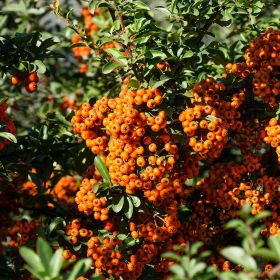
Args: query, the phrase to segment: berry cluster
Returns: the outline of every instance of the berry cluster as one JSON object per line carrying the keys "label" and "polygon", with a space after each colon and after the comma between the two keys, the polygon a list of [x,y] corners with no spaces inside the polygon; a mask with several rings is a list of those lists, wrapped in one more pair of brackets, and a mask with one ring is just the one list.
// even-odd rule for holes
{"label": "berry cluster", "polygon": [[93,214],[94,219],[97,220],[104,221],[108,220],[108,215],[109,211],[106,207],[107,203],[105,198],[103,197],[98,198],[92,190],[93,186],[99,182],[95,179],[90,179],[85,178],[82,182],[79,190],[76,194],[76,196],[75,200],[78,205],[79,212],[83,212],[87,215],[89,215]]}
{"label": "berry cluster", "polygon": [[[204,241],[207,247],[214,247],[218,250],[227,243],[228,238],[227,233],[218,240],[226,222],[235,217],[245,203],[251,204],[251,214],[256,215],[270,209],[272,216],[263,220],[266,226],[261,234],[274,235],[279,233],[279,187],[280,180],[277,168],[268,170],[266,159],[271,151],[264,152],[264,142],[278,149],[278,122],[275,117],[267,123],[267,114],[275,114],[272,100],[262,96],[255,96],[254,88],[258,87],[255,79],[258,75],[258,69],[264,70],[268,63],[266,58],[258,54],[260,45],[251,44],[246,54],[246,63],[228,64],[221,80],[207,78],[196,84],[190,91],[192,97],[185,101],[182,108],[187,108],[180,112],[169,112],[164,105],[166,100],[162,91],[158,89],[146,88],[129,89],[129,77],[124,78],[119,95],[115,98],[102,97],[93,104],[83,103],[72,118],[73,132],[79,134],[93,154],[100,157],[108,170],[111,182],[109,190],[95,190],[95,186],[101,183],[101,176],[92,165],[87,171],[75,199],[79,210],[83,215],[79,218],[88,220],[86,228],[91,235],[81,236],[76,229],[74,236],[67,227],[68,235],[80,238],[82,243],[87,242],[87,256],[94,260],[93,272],[112,275],[117,279],[138,279],[147,265],[155,265],[156,271],[166,274],[170,265],[175,262],[161,256],[162,252],[173,249],[174,243],[187,247],[189,242]],[[144,208],[128,218],[114,210],[114,196],[124,195],[124,199],[139,198]],[[242,269],[215,255],[207,261],[225,271]],[[278,33],[269,29],[261,38],[273,48],[277,48]],[[269,63],[274,64],[272,68],[268,67],[270,80],[276,81],[279,68],[270,58]],[[124,232],[135,243],[128,249],[127,244],[120,239]],[[186,207],[191,210],[187,218],[179,212]],[[164,63],[158,69],[164,71],[168,70],[168,65]],[[200,174],[199,180],[191,180]],[[92,226],[91,217],[96,220]],[[73,244],[80,241],[74,238]],[[264,109],[261,113],[255,111]]]}
{"label": "berry cluster", "polygon": [[278,161],[280,161],[280,125],[279,121],[275,118],[271,118],[273,119],[270,119],[269,123],[265,128],[266,135],[264,138],[265,143],[269,144],[271,147],[276,148],[276,152],[278,157]]}
{"label": "berry cluster", "polygon": [[75,200],[74,200],[76,192],[78,191],[79,187],[75,178],[70,176],[67,176],[63,177],[57,182],[52,190],[49,189],[50,194],[55,198],[62,204],[66,205],[70,205],[75,203]]}
{"label": "berry cluster", "polygon": [[193,148],[194,151],[203,155],[208,154],[208,157],[213,158],[218,158],[224,146],[228,139],[227,135],[228,133],[228,124],[220,118],[217,112],[214,108],[209,105],[195,105],[194,108],[188,108],[180,114],[179,119],[182,123],[183,128],[185,133],[190,137],[188,145]]}
{"label": "berry cluster", "polygon": [[29,73],[18,73],[12,76],[11,81],[13,85],[18,85],[22,83],[24,84],[24,88],[27,92],[32,93],[36,91],[38,82],[39,81],[38,76],[36,72],[33,72]]}
{"label": "berry cluster", "polygon": [[252,73],[253,79],[253,87],[252,85],[253,92],[256,96],[264,100],[264,102],[268,104],[274,108],[277,104],[277,100],[279,96],[280,91],[280,82],[277,77],[279,73],[280,61],[279,50],[280,52],[280,32],[270,28],[264,34],[257,38],[251,41],[249,47],[245,53],[245,58],[246,64],[228,64],[227,70],[231,72],[236,76],[245,78]]}
{"label": "berry cluster", "polygon": [[8,227],[5,234],[9,241],[8,244],[9,246],[14,248],[18,248],[25,244],[31,240],[35,240],[36,239],[36,235],[37,229],[41,222],[34,220],[30,222],[26,220],[21,220],[16,222],[10,227]]}

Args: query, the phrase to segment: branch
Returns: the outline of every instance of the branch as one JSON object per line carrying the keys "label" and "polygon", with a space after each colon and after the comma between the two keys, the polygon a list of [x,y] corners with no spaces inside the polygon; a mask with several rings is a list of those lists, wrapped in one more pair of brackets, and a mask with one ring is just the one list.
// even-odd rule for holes
{"label": "branch", "polygon": [[[117,0],[113,0],[113,5],[117,13],[117,16],[120,22],[122,32],[125,32],[125,27],[123,17],[119,8],[116,1]],[[131,51],[129,47],[124,45],[126,54],[131,58],[129,59],[133,59],[133,56]]]}
{"label": "branch", "polygon": [[75,25],[72,20],[69,19],[69,16],[70,12],[65,15],[62,10],[62,9],[59,4],[59,1],[54,1],[54,4],[49,5],[49,6],[53,11],[56,16],[63,18],[66,22],[68,27],[72,29],[87,45],[88,46],[90,47],[90,45],[88,41],[88,39],[84,32],[80,31],[83,29],[78,26]]}
{"label": "branch", "polygon": [[[117,14],[117,16],[120,22],[121,30],[123,32],[125,32],[125,26],[122,14],[120,10],[116,0],[113,0],[113,6]],[[132,60],[133,60],[133,56],[132,52],[130,48],[130,44],[129,42],[127,46],[123,44],[122,44],[125,50],[126,55]],[[132,70],[137,80],[140,81],[138,74],[139,73],[139,69],[136,64],[132,64]],[[114,20],[114,17],[111,18]],[[112,15],[111,11],[110,14]]]}
{"label": "branch", "polygon": [[200,43],[204,37],[205,36],[205,32],[210,28],[217,16],[219,12],[219,9],[217,9],[209,18],[206,22],[202,29],[203,30],[197,39],[198,43]]}
{"label": "branch", "polygon": [[216,7],[215,11],[209,18],[204,25],[202,29],[202,31],[205,31],[201,33],[197,39],[198,43],[200,43],[204,37],[205,36],[205,32],[209,29],[214,22],[214,21],[218,15],[220,10],[224,8],[224,1],[223,3]]}

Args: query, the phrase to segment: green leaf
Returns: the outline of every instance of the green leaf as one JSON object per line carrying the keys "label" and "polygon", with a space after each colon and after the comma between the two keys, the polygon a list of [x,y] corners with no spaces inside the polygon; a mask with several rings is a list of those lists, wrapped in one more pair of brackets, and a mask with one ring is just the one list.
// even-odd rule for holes
{"label": "green leaf", "polygon": [[48,231],[50,235],[61,223],[63,227],[64,225],[65,227],[66,223],[65,220],[63,218],[59,217],[55,217],[50,224],[48,228]]}
{"label": "green leaf", "polygon": [[104,66],[102,69],[102,71],[104,74],[108,74],[115,70],[120,69],[118,68],[122,68],[126,65],[122,63],[110,62],[105,65]]}
{"label": "green leaf", "polygon": [[19,3],[17,3],[6,5],[2,8],[3,11],[10,12],[14,12],[14,13],[16,12],[25,13],[27,12],[26,8],[27,8],[23,1],[19,1]]}
{"label": "green leaf", "polygon": [[258,215],[251,217],[252,218],[248,219],[248,223],[249,225],[255,223],[255,222],[263,219],[270,216],[271,214],[271,212],[267,211],[262,211],[261,213],[257,214]]}
{"label": "green leaf", "polygon": [[192,98],[193,96],[193,94],[191,92],[187,91],[183,94],[183,95],[189,98]]}
{"label": "green leaf", "polygon": [[161,51],[157,50],[150,50],[145,54],[149,57],[150,57],[154,58],[159,57],[163,59],[165,59],[167,57],[165,53]]}
{"label": "green leaf", "polygon": [[68,276],[67,280],[75,280],[80,276],[84,274],[90,269],[92,264],[92,260],[89,258],[85,259],[82,259],[78,261],[72,270],[71,274]]}
{"label": "green leaf", "polygon": [[94,163],[96,167],[101,175],[104,181],[110,183],[110,176],[107,168],[102,159],[98,156],[96,156],[94,160]]}
{"label": "green leaf", "polygon": [[279,259],[276,253],[274,252],[270,249],[262,248],[258,248],[260,249],[256,249],[253,253],[254,256],[257,256],[261,258],[270,260],[273,259],[275,261],[279,261]]}
{"label": "green leaf", "polygon": [[125,211],[125,215],[128,219],[132,219],[131,218],[133,215],[133,211],[134,209],[133,204],[130,198],[128,197],[127,196],[128,206],[126,213]]}
{"label": "green leaf", "polygon": [[172,0],[171,2],[170,9],[171,13],[177,12],[178,11],[178,7],[177,7],[179,0]]}
{"label": "green leaf", "polygon": [[189,58],[193,56],[194,55],[193,51],[189,50],[187,51],[185,51],[182,57],[183,58]]}
{"label": "green leaf", "polygon": [[44,267],[40,258],[34,251],[27,247],[24,246],[19,249],[19,252],[21,256],[29,266],[33,269],[38,273],[43,272],[45,271]]}
{"label": "green leaf", "polygon": [[141,1],[133,1],[133,5],[136,6],[136,9],[146,10],[148,11],[150,10],[149,6],[144,3]]}
{"label": "green leaf", "polygon": [[204,245],[203,244],[202,242],[197,242],[193,244],[192,243],[190,250],[190,255],[194,255],[198,252],[199,248],[200,248]]}
{"label": "green leaf", "polygon": [[25,266],[26,270],[30,272],[33,277],[34,275],[37,279],[41,279],[43,278],[42,276],[43,272],[39,272],[37,271],[33,268],[27,265]]}
{"label": "green leaf", "polygon": [[81,42],[73,44],[72,43],[71,48],[81,47],[86,46],[88,45],[84,42]]}
{"label": "green leaf", "polygon": [[50,47],[57,44],[51,36],[50,38],[48,38],[42,42],[39,48],[39,52],[43,52],[44,51]]}
{"label": "green leaf", "polygon": [[17,143],[17,141],[16,137],[12,134],[8,132],[0,132],[0,139],[1,137],[6,139],[10,141],[10,142]]}
{"label": "green leaf", "polygon": [[167,17],[171,15],[170,11],[167,9],[163,7],[155,7],[155,10],[160,12],[161,15],[165,15]]}
{"label": "green leaf", "polygon": [[140,83],[136,80],[135,79],[131,79],[128,83],[127,86],[130,88],[139,88],[140,87]]}
{"label": "green leaf", "polygon": [[201,273],[202,275],[202,273],[205,269],[208,266],[205,263],[201,262],[198,263],[192,267],[188,273],[190,278],[193,278],[197,273]]}
{"label": "green leaf", "polygon": [[243,248],[235,246],[231,246],[233,247],[228,247],[223,249],[221,252],[221,253],[223,256],[236,264],[240,265],[246,269],[246,270],[253,271],[257,270],[257,266],[256,262],[254,258],[246,254]]}
{"label": "green leaf", "polygon": [[178,261],[180,261],[180,259],[181,259],[179,255],[178,255],[174,252],[167,252],[163,254],[162,253],[162,257]]}
{"label": "green leaf", "polygon": [[114,197],[113,198],[112,204],[112,209],[115,213],[119,213],[122,209],[124,204],[124,196],[121,196],[118,200],[118,197],[116,196]]}
{"label": "green leaf", "polygon": [[129,196],[129,197],[131,200],[134,206],[134,207],[138,208],[141,204],[141,200],[136,196]]}
{"label": "green leaf", "polygon": [[177,276],[183,278],[181,279],[186,279],[184,278],[185,276],[185,272],[183,268],[181,268],[183,267],[177,264],[175,264],[171,266],[169,270],[175,274]]}
{"label": "green leaf", "polygon": [[97,1],[96,0],[92,0],[89,5],[89,9],[92,14],[94,13],[96,6]]}
{"label": "green leaf", "polygon": [[137,240],[139,243],[139,239],[135,239],[131,237],[130,238],[126,237],[124,240],[125,246],[127,248],[134,246],[136,243]]}
{"label": "green leaf", "polygon": [[159,87],[163,85],[169,80],[171,79],[168,77],[166,77],[158,81],[159,80],[157,80],[153,77],[152,77],[149,82],[150,87],[153,89],[159,88]]}
{"label": "green leaf", "polygon": [[73,246],[73,250],[75,251],[79,251],[81,249],[82,245],[82,243],[78,243],[78,244]]}
{"label": "green leaf", "polygon": [[0,97],[0,104],[8,100],[8,97],[4,96]]}
{"label": "green leaf", "polygon": [[51,276],[54,277],[58,277],[60,275],[60,271],[62,267],[63,263],[63,258],[62,253],[63,255],[63,250],[64,249],[60,248],[58,249],[57,249],[52,257],[50,262],[51,272]]}
{"label": "green leaf", "polygon": [[97,193],[100,188],[100,184],[96,184],[92,186],[92,192]]}
{"label": "green leaf", "polygon": [[111,49],[107,49],[106,52],[107,53],[113,57],[115,59],[123,58],[127,57],[118,50],[114,48],[109,48]]}
{"label": "green leaf", "polygon": [[46,71],[46,67],[44,63],[40,60],[35,60],[34,62],[34,66],[35,64],[39,73],[44,74]]}
{"label": "green leaf", "polygon": [[37,252],[41,259],[43,265],[44,265],[45,270],[49,275],[50,271],[50,262],[52,255],[52,250],[49,244],[43,239],[39,237],[37,240],[36,244],[36,248]]}
{"label": "green leaf", "polygon": [[252,277],[247,275],[244,273],[237,273],[230,271],[226,271],[228,272],[223,272],[219,274],[219,279],[222,280],[253,280],[257,279],[254,277],[253,279]]}
{"label": "green leaf", "polygon": [[278,258],[278,262],[280,262],[280,235],[276,235],[278,236],[271,236],[268,240],[269,247],[274,251]]}
{"label": "green leaf", "polygon": [[227,223],[225,226],[225,228],[230,229],[230,228],[235,229],[245,228],[246,230],[246,226],[245,223],[241,220],[235,219],[233,219],[228,222]]}

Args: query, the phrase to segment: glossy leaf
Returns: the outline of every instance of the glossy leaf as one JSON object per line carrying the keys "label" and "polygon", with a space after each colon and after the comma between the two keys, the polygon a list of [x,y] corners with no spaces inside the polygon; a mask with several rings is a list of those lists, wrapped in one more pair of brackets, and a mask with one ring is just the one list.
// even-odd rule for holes
{"label": "glossy leaf", "polygon": [[232,246],[233,247],[228,247],[222,250],[221,249],[221,254],[226,258],[234,263],[242,266],[247,270],[251,271],[255,271],[257,269],[257,265],[256,262],[253,257],[250,256],[246,254],[244,250],[240,247]]}
{"label": "glossy leaf", "polygon": [[10,142],[17,143],[17,141],[16,137],[12,134],[8,132],[0,132],[0,138],[4,138],[10,141]]}
{"label": "glossy leaf", "polygon": [[82,259],[77,262],[73,268],[70,274],[67,279],[68,280],[75,280],[80,276],[87,272],[91,267],[92,263],[92,259],[88,258],[86,259]]}
{"label": "glossy leaf", "polygon": [[96,156],[94,160],[94,163],[95,165],[102,177],[105,182],[109,182],[110,184],[110,178],[108,170],[105,164],[102,159],[98,156]]}
{"label": "glossy leaf", "polygon": [[29,248],[24,246],[19,249],[19,252],[21,256],[30,267],[38,273],[45,271],[45,269],[42,262],[40,258],[34,251]]}
{"label": "glossy leaf", "polygon": [[63,250],[64,249],[61,248],[57,249],[51,259],[50,263],[51,271],[51,275],[52,277],[56,277],[59,276],[61,270],[63,265],[63,258],[62,253],[63,255]]}
{"label": "glossy leaf", "polygon": [[52,255],[52,249],[47,242],[43,239],[39,237],[37,240],[36,245],[36,249],[39,256],[41,260],[46,272],[49,274],[50,272],[50,262]]}
{"label": "glossy leaf", "polygon": [[119,197],[113,197],[112,205],[112,209],[115,213],[119,213],[122,209],[124,205],[125,197],[123,196]]}

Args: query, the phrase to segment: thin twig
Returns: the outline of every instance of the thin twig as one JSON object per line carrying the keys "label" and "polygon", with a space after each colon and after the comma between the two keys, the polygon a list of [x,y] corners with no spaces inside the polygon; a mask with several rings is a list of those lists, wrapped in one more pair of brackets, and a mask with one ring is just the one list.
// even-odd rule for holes
{"label": "thin twig", "polygon": [[[120,10],[116,0],[113,0],[113,6],[117,14],[117,16],[120,22],[121,30],[123,32],[125,32],[125,26],[122,14]],[[130,44],[129,42],[127,46],[123,44],[122,44],[125,50],[126,55],[131,59],[131,61],[133,60],[133,56],[132,52],[130,48]],[[138,75],[139,71],[139,70],[136,64],[131,64],[132,70],[137,80],[140,81],[140,79]],[[113,16],[112,19],[114,20]],[[112,16],[111,12],[110,13]]]}

